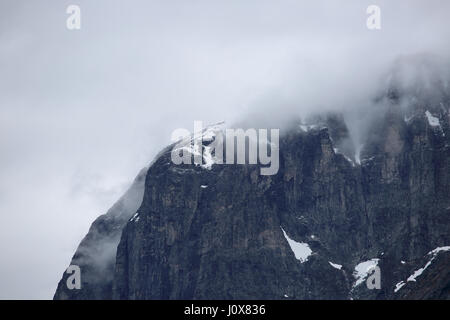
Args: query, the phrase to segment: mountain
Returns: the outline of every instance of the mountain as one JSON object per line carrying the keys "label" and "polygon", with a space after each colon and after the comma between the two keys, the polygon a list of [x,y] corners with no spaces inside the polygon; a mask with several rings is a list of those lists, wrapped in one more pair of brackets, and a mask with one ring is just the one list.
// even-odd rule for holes
{"label": "mountain", "polygon": [[[318,115],[312,123],[300,122],[283,129],[279,143],[280,168],[276,175],[260,175],[260,165],[224,165],[213,163],[202,165],[174,164],[171,160],[172,145],[163,150],[149,167],[141,171],[129,190],[107,213],[96,220],[79,246],[71,262],[81,268],[82,289],[68,289],[66,285],[68,274],[64,273],[53,299],[450,299],[450,98],[448,82],[427,72],[414,74],[404,81],[404,66],[401,62],[389,78],[387,89],[377,95],[367,113],[370,117],[357,139],[352,133],[352,124],[345,113],[334,112]],[[381,289],[369,289],[366,285],[369,266],[380,268]],[[202,133],[213,139],[219,130],[215,127]],[[211,139],[205,139],[203,149],[207,148]],[[427,65],[427,60],[420,60],[419,66]]]}

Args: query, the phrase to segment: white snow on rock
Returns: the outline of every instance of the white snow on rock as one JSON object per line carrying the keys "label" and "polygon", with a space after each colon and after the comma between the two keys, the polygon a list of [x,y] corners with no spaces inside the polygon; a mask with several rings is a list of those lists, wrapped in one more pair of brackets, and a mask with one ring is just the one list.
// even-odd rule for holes
{"label": "white snow on rock", "polygon": [[179,147],[173,150],[172,152],[180,152],[180,151],[189,153],[194,156],[194,159],[198,159],[201,158],[201,162],[200,167],[205,168],[203,169],[211,170],[212,166],[216,163],[216,159],[212,154],[212,147],[208,146],[203,146],[203,142],[212,142],[215,138],[218,132],[222,130],[222,126],[225,122],[221,122],[211,125],[205,128],[200,132],[196,132],[180,140],[177,144]]}
{"label": "white snow on rock", "polygon": [[212,142],[214,139],[216,134],[216,130],[218,126],[218,124],[207,128],[206,129],[203,134],[202,136],[202,140],[206,142]]}
{"label": "white snow on rock", "polygon": [[201,165],[201,167],[209,170],[211,169],[213,164],[215,163],[214,158],[212,155],[211,151],[212,148],[207,146],[204,148],[203,157],[204,164]]}
{"label": "white snow on rock", "polygon": [[[443,247],[438,247],[432,251],[428,252],[427,256],[431,256],[430,260],[425,264],[425,266],[417,270],[415,270],[413,274],[408,277],[407,282],[416,282],[417,277],[421,276],[426,269],[431,265],[433,261],[440,252],[450,251],[450,246],[445,246]],[[398,292],[397,291],[406,284],[403,280],[397,284],[395,290],[394,288],[394,292]],[[400,262],[404,263],[403,261]]]}
{"label": "white snow on rock", "polygon": [[136,212],[130,220],[130,221],[134,221],[135,222],[139,221],[139,212]]}
{"label": "white snow on rock", "polygon": [[396,284],[396,286],[394,290],[395,293],[399,291],[406,283],[404,281],[400,281],[400,282]]}
{"label": "white snow on rock", "polygon": [[440,126],[440,123],[438,118],[434,116],[427,110],[425,113],[426,116],[428,120],[429,125],[435,127]]}
{"label": "white snow on rock", "polygon": [[307,243],[303,243],[297,242],[288,237],[288,236],[282,227],[280,227],[283,232],[284,236],[286,239],[290,247],[294,254],[296,259],[303,263],[307,261],[309,256],[312,254],[312,251]]}
{"label": "white snow on rock", "polygon": [[421,275],[422,275],[423,271],[425,271],[431,264],[432,260],[431,260],[427,262],[427,263],[424,267],[417,270],[410,276],[408,277],[407,281],[412,281],[416,282],[416,278]]}
{"label": "white snow on rock", "polygon": [[356,281],[353,286],[354,287],[355,287],[362,283],[367,277],[372,269],[373,268],[378,265],[379,260],[378,258],[375,258],[359,263],[355,268],[353,275],[355,277]]}
{"label": "white snow on rock", "polygon": [[434,256],[438,254],[439,252],[444,251],[450,251],[450,246],[445,246],[443,247],[439,247],[429,252],[428,255],[434,255]]}
{"label": "white snow on rock", "polygon": [[342,265],[333,263],[330,261],[329,260],[329,264],[334,268],[340,270],[342,269]]}
{"label": "white snow on rock", "polygon": [[440,131],[442,136],[445,136],[445,133],[440,124],[439,118],[438,118],[434,116],[427,110],[425,113],[426,116],[428,120],[429,125],[434,128],[437,128],[439,132]]}
{"label": "white snow on rock", "polygon": [[450,246],[447,246],[443,247],[439,247],[429,252],[427,255],[431,256],[431,259],[427,262],[425,266],[417,270],[409,277],[408,277],[407,281],[413,281],[415,282],[417,277],[419,277],[431,264],[434,259],[435,259],[439,252],[444,251],[448,251],[450,250]]}

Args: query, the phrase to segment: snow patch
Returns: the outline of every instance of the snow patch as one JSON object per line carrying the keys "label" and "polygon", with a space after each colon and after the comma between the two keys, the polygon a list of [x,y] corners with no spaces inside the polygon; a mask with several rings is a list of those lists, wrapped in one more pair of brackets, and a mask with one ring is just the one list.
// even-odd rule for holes
{"label": "snow patch", "polygon": [[423,271],[424,271],[430,266],[433,259],[429,261],[428,261],[426,265],[424,267],[417,270],[409,277],[408,276],[407,282],[412,281],[416,282],[416,278],[421,275],[422,275]]}
{"label": "snow patch", "polygon": [[329,260],[329,264],[334,268],[340,270],[342,269],[342,265],[333,263],[330,261]]}
{"label": "snow patch", "polygon": [[369,271],[371,271],[374,267],[378,265],[379,260],[378,258],[374,258],[360,263],[356,266],[353,275],[355,277],[356,281],[353,287],[355,287],[362,283],[367,277],[369,275]]}
{"label": "snow patch", "polygon": [[200,166],[206,169],[211,169],[212,166],[215,162],[212,155],[211,150],[213,148],[209,147],[205,147],[205,149],[203,155],[203,159],[205,163],[202,165]]}
{"label": "snow patch", "polygon": [[438,247],[435,249],[429,252],[428,255],[434,255],[434,256],[438,254],[439,252],[444,251],[450,251],[450,246],[446,246],[442,247]]}
{"label": "snow patch", "polygon": [[425,113],[426,116],[428,120],[429,125],[433,127],[441,126],[438,118],[434,116],[427,110]]}
{"label": "snow patch", "polygon": [[136,212],[130,220],[131,221],[138,222],[139,220],[139,212]]}
{"label": "snow patch", "polygon": [[409,277],[408,277],[407,281],[412,281],[416,282],[416,278],[420,276],[431,264],[434,259],[435,259],[439,252],[444,251],[448,251],[450,250],[450,246],[445,246],[443,247],[439,247],[429,252],[427,255],[431,255],[432,256],[430,260],[427,262],[425,266],[417,270]]}
{"label": "snow patch", "polygon": [[[209,146],[205,146],[204,143],[209,143],[213,141],[217,135],[218,132],[222,130],[221,126],[225,123],[220,121],[219,123],[209,126],[204,129],[200,132],[195,132],[179,141],[177,144],[183,146],[172,151],[175,152],[179,152],[181,151],[189,153],[194,156],[194,159],[202,158],[200,166],[205,169],[211,170],[212,166],[216,163],[216,158],[212,154],[213,148]],[[197,162],[196,165],[200,165]]]}
{"label": "snow patch", "polygon": [[288,237],[288,236],[282,227],[280,227],[283,232],[284,236],[286,239],[290,247],[294,254],[296,259],[303,263],[307,261],[309,256],[312,254],[312,251],[307,243],[303,243],[297,242]]}
{"label": "snow patch", "polygon": [[398,292],[406,283],[404,281],[400,281],[400,282],[396,284],[396,286],[394,290],[394,293]]}
{"label": "snow patch", "polygon": [[[409,282],[416,282],[417,277],[421,276],[426,269],[431,265],[433,261],[440,252],[450,251],[450,246],[446,246],[442,247],[438,247],[431,251],[426,255],[431,256],[431,258],[425,265],[425,266],[419,269],[414,271],[414,273],[408,277],[406,281]],[[397,292],[402,287],[406,284],[403,280],[397,284],[395,290],[394,288],[394,292]],[[401,261],[402,264],[405,261]]]}

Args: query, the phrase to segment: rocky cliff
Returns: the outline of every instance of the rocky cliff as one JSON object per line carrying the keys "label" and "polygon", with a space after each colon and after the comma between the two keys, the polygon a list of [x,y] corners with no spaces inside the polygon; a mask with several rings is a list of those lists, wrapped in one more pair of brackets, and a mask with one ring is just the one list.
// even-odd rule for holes
{"label": "rocky cliff", "polygon": [[[223,165],[201,166],[171,163],[170,148],[165,149],[148,168],[142,171],[128,193],[105,215],[96,220],[75,254],[71,263],[81,266],[82,289],[69,290],[66,285],[67,274],[63,275],[55,294],[56,299],[450,299],[450,98],[448,84],[441,81],[432,84],[432,95],[422,91],[423,86],[410,86],[406,89],[394,84],[374,100],[373,106],[377,115],[365,129],[361,144],[356,144],[344,114],[331,113],[317,117],[313,123],[298,123],[283,130],[280,141],[280,169],[276,175],[260,176],[259,165]],[[365,283],[370,266],[378,266],[381,273],[381,288],[369,289]]]}

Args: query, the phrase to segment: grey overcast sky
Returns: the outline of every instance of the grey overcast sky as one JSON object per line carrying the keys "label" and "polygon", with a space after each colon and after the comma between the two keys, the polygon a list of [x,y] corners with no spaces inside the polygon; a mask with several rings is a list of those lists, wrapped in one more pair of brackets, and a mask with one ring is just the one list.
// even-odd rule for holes
{"label": "grey overcast sky", "polygon": [[[157,151],[169,142],[171,131],[180,127],[192,129],[194,119],[209,123],[225,120],[230,124],[255,110],[270,117],[282,114],[286,103],[301,112],[317,106],[346,103],[348,96],[368,92],[381,69],[399,55],[429,51],[448,57],[450,33],[450,0],[392,0],[388,1],[342,0],[317,1],[283,0],[166,0],[162,1],[112,0],[1,0],[0,7],[0,299],[50,299],[78,244],[95,218],[106,211],[124,191],[140,169],[150,162]],[[66,27],[66,7],[72,3],[81,7],[81,30],[68,31]],[[368,30],[366,9],[371,3],[381,7],[381,31]]]}

